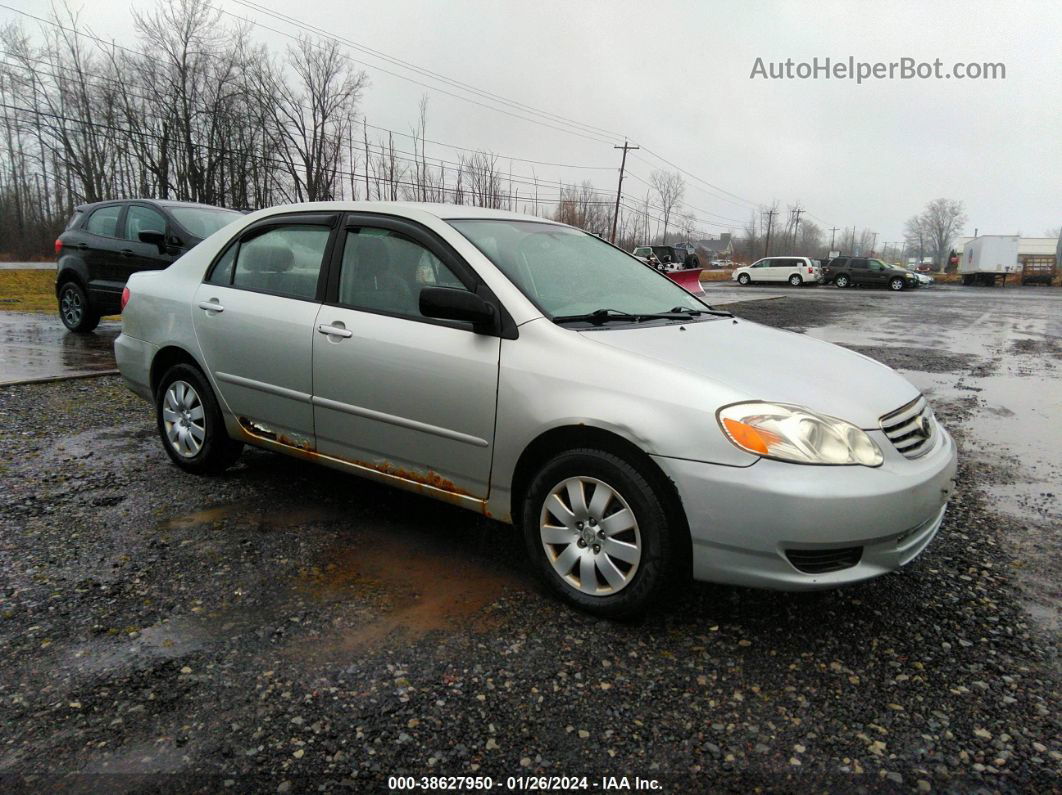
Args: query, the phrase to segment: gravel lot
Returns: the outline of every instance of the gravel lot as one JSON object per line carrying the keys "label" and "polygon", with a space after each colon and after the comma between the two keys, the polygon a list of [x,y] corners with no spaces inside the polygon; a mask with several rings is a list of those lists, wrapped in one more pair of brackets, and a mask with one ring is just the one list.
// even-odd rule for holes
{"label": "gravel lot", "polygon": [[[938,296],[819,290],[733,306],[742,317],[835,339],[902,369],[927,393],[962,448],[959,486],[939,538],[911,568],[858,587],[810,595],[699,585],[637,622],[615,624],[573,612],[549,598],[527,572],[515,531],[463,511],[261,451],[247,450],[238,466],[221,478],[200,480],[170,466],[157,439],[150,410],[111,377],[0,388],[0,781],[37,790],[58,784],[71,789],[384,789],[389,775],[585,775],[655,777],[667,789],[1058,791],[1062,765],[1058,652],[1058,447],[1037,458],[1029,454],[1058,434],[1002,400],[1059,400],[1059,301],[1045,291],[949,302]],[[1012,412],[1013,449],[998,444],[999,407]]]}

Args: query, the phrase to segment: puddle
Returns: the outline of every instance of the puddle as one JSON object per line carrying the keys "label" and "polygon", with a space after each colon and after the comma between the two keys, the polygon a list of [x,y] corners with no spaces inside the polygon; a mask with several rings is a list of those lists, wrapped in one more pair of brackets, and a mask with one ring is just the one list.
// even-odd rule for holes
{"label": "puddle", "polygon": [[[326,660],[347,658],[349,653],[378,645],[386,641],[412,642],[434,631],[452,631],[469,625],[490,626],[484,611],[502,595],[529,588],[519,562],[522,558],[522,542],[514,529],[484,520],[470,512],[439,506],[423,498],[403,506],[407,514],[368,528],[358,509],[333,502],[326,505],[285,506],[267,511],[247,502],[222,505],[171,518],[161,526],[171,531],[214,526],[228,522],[243,528],[267,529],[278,532],[309,533],[306,524],[328,522],[324,549],[298,571],[293,582],[279,577],[275,582],[276,596],[268,610],[272,617],[260,616],[256,619],[264,625],[286,614],[325,611],[307,619],[316,628],[326,627],[324,633],[309,641],[303,637],[291,651],[301,659]],[[367,483],[365,496],[369,499],[381,488]],[[387,493],[383,500],[405,500],[404,496]]]}
{"label": "puddle", "polygon": [[[526,590],[528,584],[509,562],[486,559],[449,534],[433,536],[404,529],[392,533],[362,532],[347,537],[328,557],[328,563],[302,573],[299,588],[321,602],[338,602],[349,600],[374,602],[373,616],[364,622],[323,640],[317,648],[299,650],[314,657],[340,656],[391,639],[406,642],[420,638],[430,632],[453,630],[476,618],[478,630],[490,624],[480,612],[509,592]],[[505,543],[516,540],[515,530],[492,526],[484,531]]]}
{"label": "puddle", "polygon": [[122,328],[120,322],[104,322],[91,334],[68,333],[56,314],[3,312],[0,316],[0,384],[27,380],[91,374],[116,369],[112,344]]}

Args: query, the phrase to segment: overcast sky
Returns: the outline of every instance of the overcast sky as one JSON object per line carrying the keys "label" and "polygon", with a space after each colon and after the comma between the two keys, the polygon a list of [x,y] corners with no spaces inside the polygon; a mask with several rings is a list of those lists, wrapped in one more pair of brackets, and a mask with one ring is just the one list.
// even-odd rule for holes
{"label": "overcast sky", "polygon": [[[576,136],[569,123],[549,120],[568,132],[521,121],[382,72],[375,65],[438,86],[431,80],[351,49],[371,79],[361,106],[370,123],[405,131],[416,121],[418,99],[427,91],[429,98],[428,138],[527,159],[603,167],[594,171],[535,166],[537,176],[568,181],[590,178],[603,190],[614,191],[619,153],[609,147],[625,135],[704,181],[687,177],[687,200],[705,232],[739,230],[754,206],[778,200],[783,208],[798,201],[823,228],[859,226],[879,232],[879,241],[900,241],[904,221],[936,196],[963,200],[970,216],[967,232],[1039,235],[1062,221],[1062,2],[940,2],[645,2],[416,0],[317,0],[301,3],[261,0],[262,5],[447,77],[559,116],[612,132],[604,143]],[[849,58],[888,62],[908,56],[920,61],[1002,62],[1007,72],[1004,80],[794,80],[749,79],[757,56],[765,62]],[[127,0],[92,0],[83,6],[96,33],[126,43],[134,36]],[[643,150],[627,161],[631,175],[623,193],[644,197],[651,170],[667,166]],[[227,0],[214,0],[222,8],[289,34],[297,28]],[[45,17],[50,6],[46,0],[4,0],[8,4]],[[253,35],[278,50],[290,40],[258,26]],[[427,154],[454,160],[454,151],[430,146]],[[513,162],[513,173],[531,175],[530,164]],[[135,0],[136,7],[151,8],[154,0]],[[0,22],[18,16],[0,8]]]}

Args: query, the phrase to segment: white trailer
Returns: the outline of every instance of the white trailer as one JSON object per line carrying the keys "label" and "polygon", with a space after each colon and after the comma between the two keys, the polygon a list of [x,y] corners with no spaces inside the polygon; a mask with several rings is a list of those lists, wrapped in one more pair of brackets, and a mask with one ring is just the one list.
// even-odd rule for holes
{"label": "white trailer", "polygon": [[1005,287],[1007,276],[1019,277],[1022,269],[1018,256],[1020,238],[1016,236],[992,235],[984,235],[972,239],[965,245],[958,269],[963,285],[977,285],[992,286],[1001,278]]}

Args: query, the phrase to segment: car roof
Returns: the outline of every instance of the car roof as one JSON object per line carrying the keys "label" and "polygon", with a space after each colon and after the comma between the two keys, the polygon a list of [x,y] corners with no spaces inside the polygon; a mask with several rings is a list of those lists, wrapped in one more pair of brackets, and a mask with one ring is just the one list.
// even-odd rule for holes
{"label": "car roof", "polygon": [[123,199],[104,200],[97,202],[83,204],[76,206],[74,210],[83,212],[99,206],[139,202],[140,203],[151,204],[161,207],[169,208],[178,207],[198,208],[212,210],[224,210],[234,212],[240,211],[203,203],[149,198],[121,198]]}
{"label": "car roof", "polygon": [[414,215],[422,214],[433,216],[442,220],[471,219],[491,219],[532,221],[562,226],[558,221],[533,215],[503,210],[464,205],[421,202],[395,201],[323,201],[280,205],[260,210],[253,214],[260,219],[273,214],[306,211],[373,212],[383,214]]}

